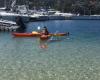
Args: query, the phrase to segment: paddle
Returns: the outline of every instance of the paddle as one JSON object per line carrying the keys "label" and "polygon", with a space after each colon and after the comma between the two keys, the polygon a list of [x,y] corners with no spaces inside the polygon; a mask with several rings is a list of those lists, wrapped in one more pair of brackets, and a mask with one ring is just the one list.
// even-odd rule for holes
{"label": "paddle", "polygon": [[[57,37],[58,38],[59,37],[55,36],[59,31],[57,31],[53,34],[55,35],[52,35],[48,41],[58,41]],[[54,39],[55,38],[57,39]]]}

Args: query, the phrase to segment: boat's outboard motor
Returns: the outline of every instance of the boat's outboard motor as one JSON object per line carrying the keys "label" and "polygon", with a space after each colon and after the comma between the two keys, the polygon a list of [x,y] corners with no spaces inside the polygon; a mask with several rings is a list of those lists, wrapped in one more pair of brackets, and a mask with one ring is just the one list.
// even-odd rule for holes
{"label": "boat's outboard motor", "polygon": [[16,18],[16,24],[20,27],[15,31],[20,32],[25,32],[26,27],[25,26],[25,25],[21,17],[19,16],[17,17]]}

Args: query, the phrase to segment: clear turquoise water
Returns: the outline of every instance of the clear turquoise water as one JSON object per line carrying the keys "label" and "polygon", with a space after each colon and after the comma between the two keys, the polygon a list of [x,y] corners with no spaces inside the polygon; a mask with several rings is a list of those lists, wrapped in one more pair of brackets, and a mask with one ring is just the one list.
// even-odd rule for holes
{"label": "clear turquoise water", "polygon": [[78,20],[74,21],[75,20],[67,20],[65,21],[55,21],[39,22],[35,22],[27,24],[27,32],[30,32],[37,29],[37,26],[44,26],[44,25],[48,26],[49,31],[52,32],[66,32],[66,31],[70,32],[70,36],[66,37],[61,41],[55,42],[50,42],[47,44],[48,48],[44,49],[40,48],[39,46],[40,44],[38,38],[15,38],[8,32],[0,32],[0,80],[99,80],[100,78],[100,33],[100,21],[94,21],[96,20],[90,21],[86,20],[82,21]]}

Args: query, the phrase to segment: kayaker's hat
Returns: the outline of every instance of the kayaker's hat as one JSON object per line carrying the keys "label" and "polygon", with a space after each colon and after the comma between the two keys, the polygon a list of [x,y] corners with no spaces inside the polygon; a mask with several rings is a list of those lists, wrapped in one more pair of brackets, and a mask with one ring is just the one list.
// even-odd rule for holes
{"label": "kayaker's hat", "polygon": [[46,29],[47,29],[45,25],[43,28]]}

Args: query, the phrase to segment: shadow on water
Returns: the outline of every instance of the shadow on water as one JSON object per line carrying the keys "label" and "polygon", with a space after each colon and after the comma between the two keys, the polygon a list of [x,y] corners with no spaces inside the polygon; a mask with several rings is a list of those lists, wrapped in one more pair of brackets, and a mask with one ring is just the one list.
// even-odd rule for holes
{"label": "shadow on water", "polygon": [[17,32],[21,32],[21,33],[26,31],[26,27],[25,24],[20,16],[17,16],[16,19],[16,24],[20,27],[15,31]]}

